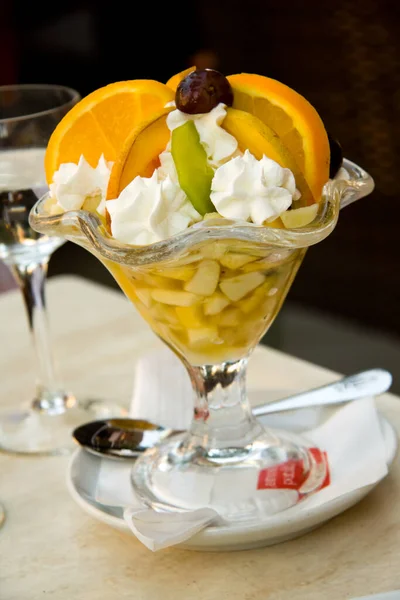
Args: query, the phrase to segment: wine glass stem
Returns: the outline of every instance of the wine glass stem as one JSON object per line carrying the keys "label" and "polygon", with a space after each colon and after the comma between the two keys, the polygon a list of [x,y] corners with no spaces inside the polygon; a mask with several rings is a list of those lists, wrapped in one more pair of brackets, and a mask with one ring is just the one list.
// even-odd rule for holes
{"label": "wine glass stem", "polygon": [[197,444],[217,452],[229,448],[242,447],[254,440],[262,431],[262,427],[252,414],[246,391],[246,381],[247,359],[244,358],[235,362],[228,362],[216,365],[209,365],[197,367],[186,365],[195,393],[195,401],[194,414],[190,430],[191,436],[197,439]]}
{"label": "wine glass stem", "polygon": [[51,346],[46,309],[45,296],[45,286],[49,257],[32,263],[15,263],[11,268],[22,292],[28,318],[28,322],[36,355],[37,369],[37,388],[36,397],[33,403],[34,409],[50,413],[59,413],[65,410],[65,399],[62,394],[56,378]]}

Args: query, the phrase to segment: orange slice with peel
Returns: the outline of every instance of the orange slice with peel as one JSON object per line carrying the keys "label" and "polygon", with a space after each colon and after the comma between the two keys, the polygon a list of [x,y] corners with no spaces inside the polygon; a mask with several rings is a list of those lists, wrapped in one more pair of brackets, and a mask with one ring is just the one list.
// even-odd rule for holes
{"label": "orange slice with peel", "polygon": [[257,117],[276,132],[293,156],[299,168],[304,174],[315,201],[320,201],[323,187],[329,178],[329,171],[330,153],[328,136],[321,118],[315,108],[300,94],[286,85],[274,79],[255,74],[240,73],[226,77],[233,88],[234,97],[233,108],[245,111]]}
{"label": "orange slice with peel", "polygon": [[84,156],[86,160],[92,167],[96,167],[102,153],[107,161],[114,161],[131,133],[159,111],[169,102],[174,100],[174,93],[167,85],[154,80],[129,80],[109,84],[92,92],[77,103],[63,118],[58,124],[52,134],[48,143],[45,156],[45,167],[47,183],[52,183],[54,173],[62,163],[78,163],[80,156]]}

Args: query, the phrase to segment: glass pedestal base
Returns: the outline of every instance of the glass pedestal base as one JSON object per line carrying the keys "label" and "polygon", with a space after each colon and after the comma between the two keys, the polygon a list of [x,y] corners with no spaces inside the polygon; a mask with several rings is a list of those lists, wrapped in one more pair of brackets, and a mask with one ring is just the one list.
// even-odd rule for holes
{"label": "glass pedestal base", "polygon": [[0,413],[0,451],[12,454],[27,455],[51,455],[70,454],[77,446],[72,436],[73,429],[89,421],[110,417],[116,417],[127,416],[127,410],[119,405],[99,400],[92,400],[79,402],[72,396],[66,396],[60,399],[59,410],[39,410],[36,400],[26,410],[22,409]]}
{"label": "glass pedestal base", "polygon": [[327,475],[327,468],[324,461],[318,459],[318,454],[309,449],[308,441],[299,436],[286,432],[266,431],[244,447],[206,448],[194,444],[195,438],[189,433],[177,435],[149,450],[137,460],[132,470],[132,483],[135,491],[145,504],[155,509],[171,511],[182,511],[208,507],[215,509],[226,522],[255,521],[287,509],[321,488]]}

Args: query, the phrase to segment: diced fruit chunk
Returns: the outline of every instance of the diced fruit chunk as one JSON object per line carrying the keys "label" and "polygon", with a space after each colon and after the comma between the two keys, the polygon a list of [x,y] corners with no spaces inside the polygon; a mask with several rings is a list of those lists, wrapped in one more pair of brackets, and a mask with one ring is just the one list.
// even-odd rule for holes
{"label": "diced fruit chunk", "polygon": [[218,325],[224,327],[236,327],[240,326],[240,323],[243,318],[243,314],[241,312],[238,308],[231,307],[223,311],[218,317]]}
{"label": "diced fruit chunk", "polygon": [[163,277],[170,278],[176,280],[187,281],[192,278],[195,272],[195,267],[185,265],[180,267],[174,267],[162,270],[162,273],[160,270],[160,275],[165,276]]}
{"label": "diced fruit chunk", "polygon": [[165,323],[169,325],[179,325],[180,327],[180,322],[177,316],[175,311],[175,307],[170,306],[165,304],[154,304],[150,311],[151,316],[156,320]]}
{"label": "diced fruit chunk", "polygon": [[217,328],[213,327],[206,327],[202,328],[188,329],[187,332],[189,344],[192,346],[200,345],[204,345],[206,343],[218,343],[219,340]]}
{"label": "diced fruit chunk", "polygon": [[215,315],[219,313],[230,304],[230,302],[225,295],[217,291],[209,297],[204,300],[203,306],[204,314],[208,316]]}
{"label": "diced fruit chunk", "polygon": [[205,326],[204,319],[202,311],[199,305],[195,305],[193,306],[177,306],[175,310],[179,320],[184,327],[193,329]]}
{"label": "diced fruit chunk", "polygon": [[268,292],[270,288],[270,282],[266,281],[260,286],[251,294],[247,297],[240,300],[237,304],[241,311],[247,314],[258,308],[258,306],[268,298]]}
{"label": "diced fruit chunk", "polygon": [[308,206],[295,209],[285,212],[281,214],[281,219],[284,224],[286,228],[290,229],[299,228],[307,225],[312,222],[315,218],[317,214],[319,208],[319,204],[313,204]]}
{"label": "diced fruit chunk", "polygon": [[201,252],[204,258],[207,258],[219,260],[225,253],[226,251],[226,246],[218,243],[211,243],[213,244],[208,244],[204,245],[201,249]]}
{"label": "diced fruit chunk", "polygon": [[141,287],[137,285],[135,285],[135,290],[134,290],[139,300],[143,304],[148,308],[150,307],[153,302],[151,294],[152,293],[152,289],[147,287]]}
{"label": "diced fruit chunk", "polygon": [[178,281],[160,275],[156,275],[152,273],[142,272],[136,272],[135,277],[148,286],[152,288],[162,289],[169,290],[174,290],[179,289],[180,285]]}
{"label": "diced fruit chunk", "polygon": [[196,294],[185,291],[177,290],[156,289],[152,290],[152,298],[159,302],[170,305],[175,306],[191,306],[195,304],[200,301],[200,297]]}
{"label": "diced fruit chunk", "polygon": [[220,263],[225,267],[232,270],[238,269],[247,264],[256,260],[259,257],[249,256],[244,254],[234,253],[228,253],[220,259]]}
{"label": "diced fruit chunk", "polygon": [[222,292],[232,301],[237,301],[241,299],[254,289],[260,285],[265,281],[265,277],[262,273],[256,272],[251,273],[247,273],[222,280],[219,285]]}
{"label": "diced fruit chunk", "polygon": [[184,287],[185,291],[205,296],[211,296],[216,290],[218,283],[220,271],[220,266],[218,262],[210,259],[205,259],[200,263],[196,272],[192,279],[185,284]]}

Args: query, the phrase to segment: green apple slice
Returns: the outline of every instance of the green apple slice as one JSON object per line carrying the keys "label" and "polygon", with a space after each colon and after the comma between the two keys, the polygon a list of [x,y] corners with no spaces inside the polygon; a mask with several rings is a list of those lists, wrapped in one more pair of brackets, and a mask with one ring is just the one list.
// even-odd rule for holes
{"label": "green apple slice", "polygon": [[180,186],[185,193],[197,212],[203,216],[216,210],[210,199],[211,185],[214,173],[208,163],[206,151],[202,145],[194,122],[190,120],[172,131],[171,140],[171,150],[177,173]]}

